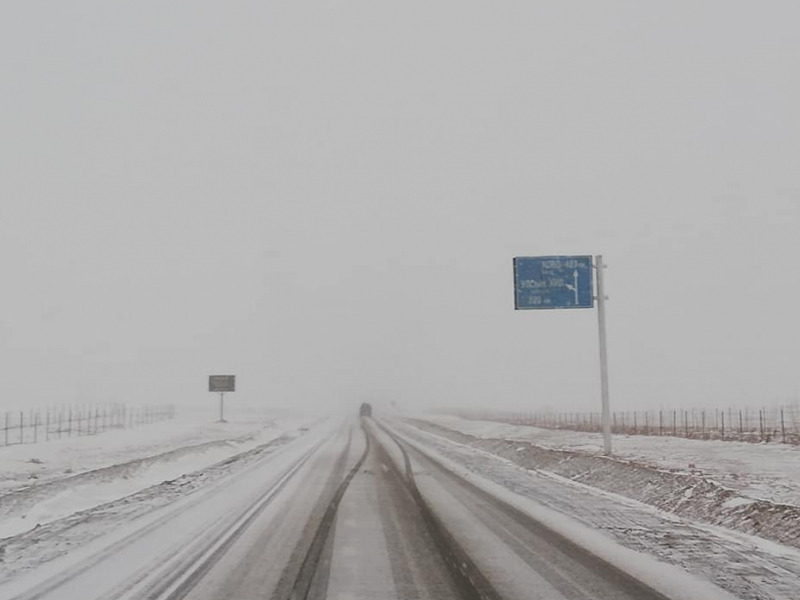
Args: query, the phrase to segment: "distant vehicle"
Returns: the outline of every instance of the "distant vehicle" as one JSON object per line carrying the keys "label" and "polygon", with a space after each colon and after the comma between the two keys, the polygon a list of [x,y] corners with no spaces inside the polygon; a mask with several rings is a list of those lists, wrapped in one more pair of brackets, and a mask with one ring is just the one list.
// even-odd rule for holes
{"label": "distant vehicle", "polygon": [[360,407],[360,411],[359,412],[360,416],[372,417],[372,408],[370,404],[368,403],[362,403]]}

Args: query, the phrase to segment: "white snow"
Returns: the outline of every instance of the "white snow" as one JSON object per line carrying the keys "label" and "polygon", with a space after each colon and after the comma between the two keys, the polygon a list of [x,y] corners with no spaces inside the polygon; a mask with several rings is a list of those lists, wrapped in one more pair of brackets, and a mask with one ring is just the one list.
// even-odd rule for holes
{"label": "white snow", "polygon": [[[0,583],[0,597],[13,597],[17,594],[40,594],[43,599],[64,600],[117,597],[140,597],[144,587],[160,580],[190,559],[196,561],[199,550],[206,551],[207,542],[229,532],[245,518],[270,487],[289,477],[288,472],[314,447],[329,438],[334,424],[327,422],[302,435],[294,442],[281,446],[266,460],[257,461],[195,494],[186,495],[172,503],[144,514],[131,522],[120,522],[103,534],[54,560]],[[57,545],[60,540],[54,539],[48,542]]]}
{"label": "white snow", "polygon": [[127,496],[150,486],[198,470],[308,425],[311,418],[293,417],[271,418],[268,413],[251,413],[228,423],[215,423],[206,415],[189,412],[175,419],[126,430],[110,431],[93,436],[69,438],[37,444],[0,447],[0,491],[6,492],[0,496],[0,539],[18,534],[50,521]]}
{"label": "white snow", "polygon": [[[23,485],[43,481],[52,478],[121,463],[127,460],[143,458],[186,446],[216,441],[232,440],[257,434],[267,428],[272,428],[276,421],[269,413],[247,413],[238,419],[232,419],[227,423],[216,423],[213,415],[183,410],[174,419],[128,429],[110,430],[95,435],[56,439],[35,444],[0,446],[0,494]],[[309,420],[283,417],[276,423],[285,424],[304,422]]]}
{"label": "white snow", "polygon": [[[785,504],[800,505],[800,447],[786,444],[757,444],[709,440],[694,440],[665,436],[613,436],[613,451],[616,458],[671,471],[687,472],[691,470],[750,497]],[[430,415],[423,417],[426,421],[477,437],[529,442],[545,448],[597,454],[602,453],[602,434],[546,429],[488,421],[468,420],[452,416]]]}
{"label": "white snow", "polygon": [[[427,451],[446,458],[453,465],[460,467],[460,473],[470,480],[475,477],[486,479],[511,494],[520,495],[584,525],[608,538],[607,543],[615,544],[685,569],[743,598],[759,598],[774,600],[793,600],[800,597],[800,550],[761,538],[665,511],[634,499],[544,470],[527,468],[492,452],[493,444],[487,446],[468,440],[461,443],[430,431],[423,425],[419,428],[403,422],[393,422],[394,427]],[[634,475],[642,470],[622,460],[622,468],[629,468]],[[501,443],[497,449],[508,448],[508,443]],[[617,469],[612,475],[624,477]],[[601,470],[604,458],[597,464]],[[700,496],[698,488],[692,495]],[[702,498],[682,501],[689,503]],[[517,449],[512,441],[511,450]]]}
{"label": "white snow", "polygon": [[[709,582],[692,575],[680,569],[615,543],[604,534],[565,514],[554,510],[527,496],[519,494],[465,467],[394,429],[396,435],[425,455],[429,456],[451,471],[465,477],[474,485],[502,501],[516,508],[572,542],[586,549],[606,562],[630,574],[642,582],[674,600],[734,600],[734,596]],[[438,504],[438,511],[446,511],[451,509]]]}
{"label": "white snow", "polygon": [[733,497],[724,503],[722,507],[730,509],[751,504],[755,501],[747,498],[739,497]]}

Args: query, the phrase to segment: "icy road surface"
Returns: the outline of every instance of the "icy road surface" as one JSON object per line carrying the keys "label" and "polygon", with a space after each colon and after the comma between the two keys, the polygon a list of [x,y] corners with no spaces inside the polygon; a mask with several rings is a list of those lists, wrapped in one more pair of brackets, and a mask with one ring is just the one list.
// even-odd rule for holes
{"label": "icy road surface", "polygon": [[465,476],[463,468],[440,452],[444,443],[398,423],[327,420],[250,449],[201,470],[3,540],[4,558],[0,597],[11,600],[250,600],[254,598],[360,600],[422,598],[441,600],[468,598],[494,600],[580,600],[731,599],[730,595],[703,579],[617,544],[609,537],[472,473]]}

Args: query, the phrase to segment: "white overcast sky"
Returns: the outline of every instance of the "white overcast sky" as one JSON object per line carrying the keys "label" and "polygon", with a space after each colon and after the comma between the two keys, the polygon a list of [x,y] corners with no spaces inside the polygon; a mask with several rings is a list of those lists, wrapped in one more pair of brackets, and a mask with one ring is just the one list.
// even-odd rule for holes
{"label": "white overcast sky", "polygon": [[411,405],[592,409],[599,407],[596,312],[513,311],[512,256],[602,253],[607,263],[608,323],[612,408],[759,405],[793,400],[800,392],[800,37],[798,0],[424,2],[192,0],[159,1],[5,0],[0,7],[0,265],[0,354],[4,406],[107,401],[208,403],[207,374],[236,373],[240,389],[231,402],[332,407],[365,399]]}

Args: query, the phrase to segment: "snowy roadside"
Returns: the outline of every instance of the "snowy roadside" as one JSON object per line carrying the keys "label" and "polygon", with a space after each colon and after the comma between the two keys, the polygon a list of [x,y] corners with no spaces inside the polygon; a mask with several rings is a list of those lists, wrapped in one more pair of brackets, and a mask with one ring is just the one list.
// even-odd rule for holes
{"label": "snowy roadside", "polygon": [[426,448],[462,466],[466,470],[496,483],[511,491],[571,517],[603,533],[624,547],[653,556],[712,582],[741,598],[765,600],[788,600],[800,597],[800,551],[764,539],[678,516],[622,495],[545,471],[523,467],[511,460],[480,448],[469,439],[457,441],[440,429],[428,424],[393,421],[392,425]]}
{"label": "snowy roadside", "polygon": [[251,414],[240,420],[224,424],[209,422],[190,413],[179,419],[125,430],[78,438],[55,440],[44,444],[11,446],[0,449],[0,539],[12,536],[78,512],[125,497],[164,481],[168,481],[248,451],[309,426],[313,419],[298,417],[271,418],[268,414]]}
{"label": "snowy roadside", "polygon": [[[209,529],[223,527],[227,519],[263,495],[270,478],[280,477],[284,471],[313,446],[329,436],[338,423],[330,419],[316,421],[310,428],[305,426],[205,467],[153,485],[126,496],[80,511],[38,526],[34,529],[0,540],[0,585],[37,585],[49,577],[61,577],[74,572],[70,567],[87,561],[93,565],[99,557],[113,554],[116,561],[126,561],[126,548],[141,538],[179,550],[210,534]],[[138,564],[143,558],[140,550],[132,550],[132,564]],[[113,568],[101,576],[115,576]],[[174,530],[170,534],[162,535],[170,526]],[[149,544],[146,553],[157,551]]]}
{"label": "snowy roadside", "polygon": [[[649,467],[680,473],[690,473],[704,476],[753,499],[800,506],[800,446],[781,444],[757,444],[738,442],[687,439],[664,436],[613,436],[614,457]],[[554,430],[489,421],[471,420],[441,415],[426,415],[424,420],[461,433],[484,439],[498,439],[529,442],[544,448],[596,455],[602,452],[602,438],[601,434],[560,430]]]}
{"label": "snowy roadside", "polygon": [[283,417],[276,419],[268,413],[249,413],[228,423],[216,423],[206,414],[183,410],[172,420],[158,422],[129,429],[109,430],[95,435],[56,439],[36,444],[9,445],[0,447],[0,495],[21,487],[52,479],[122,463],[126,461],[164,453],[183,447],[217,441],[240,441],[274,427],[302,422],[304,419]]}
{"label": "snowy roadside", "polygon": [[[696,466],[684,469],[671,469],[658,465],[654,448],[647,446],[650,441],[659,451],[671,443],[658,438],[636,437],[618,441],[644,448],[651,460],[639,460],[616,453],[612,458],[601,456],[600,449],[585,444],[580,436],[573,436],[574,432],[549,432],[548,443],[540,444],[537,433],[543,430],[527,431],[515,426],[513,431],[504,430],[503,424],[455,420],[449,417],[417,421],[418,426],[504,458],[527,469],[617,494],[652,506],[679,516],[702,521],[791,546],[800,548],[800,504],[781,503],[749,496],[743,491],[726,485]],[[791,472],[798,467],[790,462],[778,464],[768,462],[773,447],[743,445],[738,449],[743,456],[737,472],[747,481],[755,482],[760,474],[746,471],[746,466],[756,467],[759,462],[751,456],[744,460],[745,451],[749,446],[755,455],[761,449],[760,459],[770,466],[771,477],[786,470],[785,489],[798,485]],[[699,455],[703,450],[693,446],[707,444],[722,444],[723,448],[713,448],[720,453],[729,442],[710,442],[673,439],[677,457],[663,458],[664,463],[678,461],[690,455]],[[724,477],[727,463],[713,460],[714,454],[708,451],[702,464],[726,482],[733,476]],[[565,438],[576,444],[570,447],[563,443],[556,447],[554,433],[566,433]],[[477,433],[508,435],[510,439],[468,434],[459,429]],[[691,447],[682,454],[679,449],[687,445]],[[786,451],[778,454],[785,461]]]}

